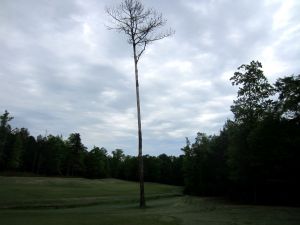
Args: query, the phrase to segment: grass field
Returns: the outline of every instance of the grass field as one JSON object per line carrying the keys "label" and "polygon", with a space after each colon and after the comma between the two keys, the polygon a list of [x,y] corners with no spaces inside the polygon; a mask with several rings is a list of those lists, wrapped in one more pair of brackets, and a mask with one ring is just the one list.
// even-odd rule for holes
{"label": "grass field", "polygon": [[97,180],[91,180],[76,178],[51,178],[29,177],[0,177],[0,225],[68,225],[145,225],[151,224],[160,225],[176,225],[182,224],[191,225],[195,224],[206,225],[300,225],[300,208],[278,207],[239,205],[232,204],[218,199],[181,196],[181,187],[147,183],[145,187],[148,201],[146,209],[138,209],[138,184],[133,182],[129,182],[111,179]]}

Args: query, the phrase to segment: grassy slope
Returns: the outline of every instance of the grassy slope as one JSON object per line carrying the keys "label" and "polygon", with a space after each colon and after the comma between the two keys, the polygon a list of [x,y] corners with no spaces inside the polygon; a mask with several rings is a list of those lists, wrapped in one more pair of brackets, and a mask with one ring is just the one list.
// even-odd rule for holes
{"label": "grassy slope", "polygon": [[[145,224],[168,225],[184,224],[191,225],[196,224],[210,225],[214,224],[219,225],[240,225],[244,224],[267,225],[285,225],[300,224],[300,208],[235,205],[222,202],[215,199],[190,197],[184,196],[174,196],[181,192],[180,188],[166,185],[152,184],[146,184],[146,193],[151,196],[151,200],[147,201],[148,207],[142,210],[137,208],[138,185],[132,182],[128,182],[110,179],[102,180],[92,180],[64,178],[24,178],[0,177],[0,224],[7,225],[36,225],[40,224],[47,225],[63,225],[67,224],[78,225],[99,225],[103,224],[108,225],[118,224],[125,225]],[[23,209],[15,209],[16,205],[24,207]],[[59,208],[45,208],[43,207],[54,206]],[[10,209],[3,209],[6,207],[10,207]],[[75,208],[67,208],[71,206]]]}

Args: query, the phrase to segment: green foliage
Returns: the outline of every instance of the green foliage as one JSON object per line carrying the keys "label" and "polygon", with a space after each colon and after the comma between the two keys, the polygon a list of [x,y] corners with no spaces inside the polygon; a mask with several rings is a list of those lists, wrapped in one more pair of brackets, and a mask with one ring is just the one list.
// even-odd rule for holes
{"label": "green foliage", "polygon": [[150,156],[148,155],[144,155],[143,159],[144,165],[144,176],[145,180],[153,182],[157,182],[161,177],[162,167],[159,157]]}
{"label": "green foliage", "polygon": [[[269,98],[273,95],[274,89],[268,82],[261,69],[262,67],[261,63],[257,61],[252,61],[249,65],[243,64],[238,69],[239,71],[235,72],[233,77],[230,78],[232,85],[240,86],[238,93],[237,100],[234,101],[234,105],[231,106],[231,110],[234,114],[236,122],[251,123],[264,118],[265,114],[271,110],[272,102],[273,101]],[[244,70],[241,73],[240,70]]]}
{"label": "green foliage", "polygon": [[182,185],[183,183],[182,168],[183,161],[183,157],[181,156],[177,157],[171,156],[169,156],[165,154],[162,154],[158,156],[158,157],[146,155],[143,157],[144,163],[144,168],[145,180],[155,182],[166,183],[164,184]]}
{"label": "green foliage", "polygon": [[67,175],[69,175],[73,176],[76,174],[83,175],[85,170],[84,165],[84,160],[86,148],[81,142],[81,138],[79,133],[71,133],[66,143],[67,145],[68,150],[67,155]]}
{"label": "green foliage", "polygon": [[225,154],[226,144],[223,137],[224,136],[224,132],[219,136],[208,136],[203,133],[198,133],[192,146],[187,138],[187,145],[182,150],[185,152],[183,164],[183,169],[185,185],[185,192],[190,194],[203,195],[201,196],[210,195],[219,195],[224,193],[224,190],[226,179],[225,175],[226,173]]}
{"label": "green foliage", "polygon": [[91,151],[87,153],[86,162],[85,161],[86,169],[86,173],[88,177],[93,178],[105,178],[109,176],[109,167],[107,155],[107,150],[104,148],[94,147]]}
{"label": "green foliage", "polygon": [[[20,129],[16,128],[12,130],[8,122],[12,119],[7,111],[1,116],[2,122],[2,135],[0,138],[3,144],[1,158],[0,171],[19,172],[29,172],[40,175],[79,176],[93,178],[101,178],[112,177],[135,181],[138,181],[138,162],[137,157],[129,156],[124,154],[123,150],[119,149],[114,150],[111,155],[107,153],[107,149],[94,146],[89,152],[83,144],[79,133],[71,133],[67,140],[63,140],[62,136],[55,136],[51,135],[45,136],[39,135],[36,139],[30,135],[27,129],[23,128]],[[144,168],[146,181],[159,182],[169,184],[183,185],[183,181],[181,169],[182,165],[182,157],[167,156],[163,154],[159,156],[144,156],[145,164]]]}
{"label": "green foliage", "polygon": [[228,120],[219,135],[211,136],[198,132],[195,143],[191,144],[187,139],[187,144],[183,149],[185,154],[183,166],[184,170],[185,192],[204,196],[222,194],[243,202],[300,205],[300,177],[299,173],[300,169],[300,123],[299,119],[300,99],[300,76],[292,76],[278,79],[274,88],[263,74],[261,62],[253,61],[248,65],[241,65],[231,79],[233,85],[239,86],[237,98],[231,108],[234,115],[234,121]]}
{"label": "green foliage", "polygon": [[14,170],[18,169],[20,167],[21,163],[22,145],[22,143],[20,137],[17,135],[15,138],[12,149],[10,153],[9,159],[8,162],[8,168]]}
{"label": "green foliage", "polygon": [[278,101],[276,102],[277,110],[279,111],[280,115],[286,118],[291,119],[300,119],[300,75],[296,76],[288,76],[283,78],[279,78],[276,82],[275,84],[276,90],[279,94]]}
{"label": "green foliage", "polygon": [[[138,180],[138,158],[133,156],[127,156],[129,155],[125,156],[123,163],[123,165],[121,173],[122,173],[120,178],[123,179],[127,180],[136,181]],[[147,166],[143,169],[146,170]]]}
{"label": "green foliage", "polygon": [[23,161],[22,170],[25,171],[30,172],[34,172],[35,166],[35,160],[37,152],[37,144],[36,140],[33,136],[29,136],[26,141],[26,144],[25,149],[23,153]]}
{"label": "green foliage", "polygon": [[9,132],[11,129],[11,127],[8,122],[12,120],[14,118],[10,116],[9,117],[9,113],[6,109],[4,113],[4,114],[0,116],[0,126],[1,130],[4,129],[8,130]]}
{"label": "green foliage", "polygon": [[44,172],[47,174],[53,175],[57,174],[62,175],[63,173],[63,165],[64,161],[66,158],[66,154],[67,148],[65,143],[61,136],[57,136],[49,135],[46,139],[45,147],[44,152],[44,156],[46,160],[43,162]]}
{"label": "green foliage", "polygon": [[252,61],[249,65],[243,65],[237,69],[243,68],[246,72],[236,72],[231,79],[234,85],[241,85],[238,92],[238,97],[233,106],[231,107],[235,117],[235,122],[231,122],[227,124],[229,145],[227,151],[228,157],[229,175],[231,195],[244,201],[276,203],[276,202],[297,204],[300,200],[299,192],[295,190],[300,186],[298,181],[299,175],[295,174],[295,169],[299,169],[299,154],[295,149],[300,147],[300,144],[298,136],[300,128],[295,121],[290,121],[280,120],[280,117],[287,118],[297,118],[297,107],[300,103],[299,82],[299,78],[291,77],[279,78],[275,84],[275,88],[269,84],[261,69],[262,67],[261,63]]}
{"label": "green foliage", "polygon": [[10,121],[14,118],[10,116],[9,117],[9,113],[6,109],[4,113],[4,114],[0,116],[0,170],[4,168],[5,168],[6,164],[7,157],[6,153],[6,149],[9,141],[9,136],[11,132],[11,126],[9,125],[9,121]]}
{"label": "green foliage", "polygon": [[112,177],[117,178],[119,178],[121,176],[122,166],[125,156],[123,152],[123,150],[119,149],[115,149],[117,150],[112,151],[112,158],[110,160],[111,173]]}

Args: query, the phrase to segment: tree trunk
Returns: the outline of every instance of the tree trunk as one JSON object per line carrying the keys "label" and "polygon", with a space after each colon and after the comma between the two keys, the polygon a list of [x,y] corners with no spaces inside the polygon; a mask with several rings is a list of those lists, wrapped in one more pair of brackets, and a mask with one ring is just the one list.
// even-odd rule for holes
{"label": "tree trunk", "polygon": [[140,103],[139,91],[138,72],[138,66],[137,68],[138,61],[136,53],[136,48],[135,44],[133,44],[134,60],[135,71],[136,91],[137,110],[138,124],[138,153],[139,169],[140,189],[140,208],[142,208],[146,206],[144,192],[144,177],[143,164],[142,145],[142,139],[141,122]]}

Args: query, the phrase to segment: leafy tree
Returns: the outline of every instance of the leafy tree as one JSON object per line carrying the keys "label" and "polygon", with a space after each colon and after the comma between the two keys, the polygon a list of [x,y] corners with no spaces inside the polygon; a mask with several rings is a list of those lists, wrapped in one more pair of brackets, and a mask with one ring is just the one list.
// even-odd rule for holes
{"label": "leafy tree", "polygon": [[140,187],[140,207],[145,207],[144,186],[143,163],[142,150],[142,135],[141,124],[140,101],[139,91],[138,68],[138,63],[142,55],[145,50],[147,45],[155,41],[162,39],[171,35],[172,33],[171,31],[159,33],[158,29],[165,25],[166,21],[162,17],[162,15],[151,9],[145,9],[142,3],[137,0],[124,0],[121,4],[115,7],[107,8],[106,13],[112,18],[114,25],[109,29],[114,29],[126,35],[128,43],[132,46],[133,50],[133,55],[135,72],[136,94],[137,107],[138,127],[138,149],[139,165]]}
{"label": "leafy tree", "polygon": [[[228,156],[227,163],[229,167],[229,178],[231,182],[231,195],[243,201],[250,201],[254,203],[261,201],[269,201],[277,195],[277,203],[282,199],[290,199],[290,197],[282,197],[285,189],[281,184],[292,184],[298,186],[293,180],[288,178],[297,167],[299,157],[295,149],[297,145],[299,149],[299,143],[295,134],[299,132],[299,127],[293,122],[279,121],[277,113],[287,119],[293,119],[297,118],[297,105],[299,102],[299,91],[297,78],[291,77],[282,78],[278,79],[275,85],[276,89],[271,86],[263,74],[261,63],[253,61],[248,65],[243,65],[237,69],[244,69],[244,73],[236,72],[231,79],[234,85],[241,85],[238,92],[238,97],[231,109],[235,116],[235,122],[229,121],[226,126],[228,137]],[[280,190],[269,186],[275,180],[280,182]],[[274,95],[275,89],[278,93],[278,100],[273,103],[270,96]],[[273,197],[270,197],[273,191]],[[271,97],[275,99],[276,96]]]}
{"label": "leafy tree", "polygon": [[165,154],[160,154],[158,157],[160,164],[160,171],[158,171],[160,176],[158,181],[164,183],[171,184],[172,182],[172,175],[173,170],[172,165],[173,167],[172,158],[173,157],[168,156]]}
{"label": "leafy tree", "polygon": [[225,156],[227,147],[227,135],[224,129],[219,136],[209,136],[204,133],[198,133],[194,143],[191,145],[187,139],[187,145],[183,149],[185,153],[183,161],[183,171],[185,187],[185,192],[189,194],[202,195],[202,196],[213,195],[220,195],[225,193],[227,171],[226,160]]}
{"label": "leafy tree", "polygon": [[207,195],[208,193],[209,185],[210,185],[208,181],[209,177],[209,169],[210,169],[208,164],[209,152],[209,145],[211,140],[211,136],[208,136],[204,133],[198,133],[196,138],[195,139],[195,143],[192,144],[192,148],[194,151],[196,162],[195,170],[197,179],[196,184],[197,190],[194,190],[198,193],[202,195]]}
{"label": "leafy tree", "polygon": [[121,177],[122,164],[124,160],[125,156],[123,150],[121,149],[117,149],[113,151],[112,152],[112,157],[110,161],[110,165],[111,173],[112,177],[119,178]]}
{"label": "leafy tree", "polygon": [[11,147],[7,149],[6,156],[7,154],[7,163],[8,169],[14,170],[18,170],[22,169],[23,163],[23,155],[26,150],[26,147],[29,136],[29,133],[27,129],[23,128],[20,129],[16,128],[11,132],[10,137],[12,143]]}
{"label": "leafy tree", "polygon": [[226,163],[227,160],[228,136],[227,130],[224,128],[219,135],[215,135],[211,137],[209,144],[209,149],[207,163],[208,167],[207,172],[209,174],[207,177],[207,182],[209,183],[208,188],[208,195],[222,195],[227,194],[228,176],[228,167]]}
{"label": "leafy tree", "polygon": [[67,159],[67,175],[72,175],[70,176],[78,175],[82,175],[84,172],[84,159],[86,148],[81,142],[81,138],[79,133],[71,133],[67,141],[68,150]]}
{"label": "leafy tree", "polygon": [[262,70],[262,64],[257,61],[253,61],[248,65],[241,65],[230,80],[232,81],[232,85],[238,85],[239,87],[237,99],[231,107],[231,110],[234,114],[235,118],[235,122],[227,122],[229,144],[228,147],[228,162],[230,179],[234,187],[240,190],[239,194],[243,191],[253,193],[252,201],[256,202],[257,197],[257,184],[259,181],[258,172],[261,167],[253,166],[262,163],[256,156],[257,156],[255,149],[251,143],[250,137],[257,126],[273,112],[273,103],[270,97],[274,94],[274,89],[268,82]]}
{"label": "leafy tree", "polygon": [[64,167],[63,163],[67,153],[67,147],[61,136],[57,136],[49,135],[46,140],[43,154],[43,158],[48,159],[43,163],[44,173],[51,175],[62,175]]}
{"label": "leafy tree", "polygon": [[161,163],[159,159],[160,158],[158,158],[154,156],[144,155],[143,159],[144,161],[144,169],[145,179],[146,181],[155,182],[159,182],[160,180],[161,167]]}
{"label": "leafy tree", "polygon": [[36,139],[36,151],[34,152],[34,156],[32,168],[32,172],[39,174],[40,172],[40,168],[42,164],[43,160],[43,149],[45,145],[46,139],[46,138],[41,135],[38,135]]}
{"label": "leafy tree", "polygon": [[37,151],[37,143],[34,137],[33,136],[29,136],[27,139],[25,149],[23,153],[23,165],[22,169],[27,172],[34,172],[34,163],[35,155]]}
{"label": "leafy tree", "polygon": [[257,61],[253,61],[248,65],[244,64],[237,68],[239,71],[235,72],[233,77],[230,78],[232,85],[236,85],[240,86],[238,92],[237,100],[234,100],[234,105],[231,106],[231,110],[235,116],[235,120],[240,123],[252,123],[263,119],[266,113],[271,111],[272,101],[270,98],[274,93],[274,89],[268,82],[262,70],[262,64]]}
{"label": "leafy tree", "polygon": [[188,138],[186,136],[186,146],[181,149],[184,153],[183,168],[183,173],[185,189],[184,188],[185,193],[191,193],[194,186],[194,166],[195,162],[194,157],[194,153],[191,147],[191,144]]}
{"label": "leafy tree", "polygon": [[138,181],[138,158],[133,156],[126,155],[124,159],[123,166],[123,171],[122,178],[126,180]]}
{"label": "leafy tree", "polygon": [[[182,186],[184,185],[183,169],[183,165],[184,155],[181,155],[177,157],[173,156],[171,162],[172,160],[171,184]],[[159,181],[164,183],[163,179],[162,181]]]}
{"label": "leafy tree", "polygon": [[5,168],[6,161],[7,157],[6,155],[6,151],[5,146],[6,148],[8,140],[10,133],[11,135],[11,127],[9,123],[13,118],[14,117],[9,116],[9,113],[6,109],[4,113],[4,114],[0,116],[0,170]]}
{"label": "leafy tree", "polygon": [[280,114],[284,117],[288,119],[297,119],[299,124],[300,120],[300,75],[296,76],[288,76],[283,78],[279,78],[276,82],[275,84],[276,90],[279,94],[278,101],[276,101],[277,108]]}
{"label": "leafy tree", "polygon": [[9,125],[9,121],[10,121],[14,118],[10,116],[9,117],[9,113],[6,109],[4,113],[4,114],[0,116],[0,128],[2,129],[6,129],[10,131],[11,130],[11,126]]}
{"label": "leafy tree", "polygon": [[207,143],[209,142],[209,138],[206,134],[202,133],[197,133],[197,137],[195,138],[195,142],[191,146],[187,138],[187,144],[183,151],[185,152],[184,167],[185,182],[186,186],[185,187],[185,191],[190,194],[205,195],[205,183],[203,182],[205,178],[204,170],[206,166],[205,164],[207,156]]}
{"label": "leafy tree", "polygon": [[245,198],[249,195],[248,192],[255,193],[255,186],[252,186],[253,183],[251,182],[250,178],[252,174],[251,166],[253,157],[253,152],[252,152],[248,142],[251,131],[250,127],[243,124],[239,124],[231,121],[227,121],[226,127],[228,134],[228,146],[227,153],[228,157],[227,160],[227,164],[229,168],[229,172],[228,177],[230,181],[230,194],[231,196],[243,201],[250,200]]}
{"label": "leafy tree", "polygon": [[21,156],[23,151],[23,147],[21,139],[19,135],[16,135],[14,139],[13,147],[11,148],[10,153],[8,157],[8,169],[16,170],[20,167],[22,162],[21,160]]}
{"label": "leafy tree", "polygon": [[101,148],[94,146],[94,147],[91,151],[87,153],[86,162],[86,172],[87,177],[92,178],[104,178],[108,177],[109,174],[108,165],[107,151],[105,148]]}

